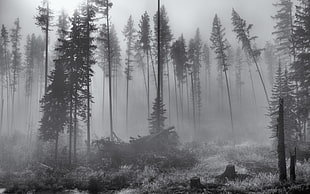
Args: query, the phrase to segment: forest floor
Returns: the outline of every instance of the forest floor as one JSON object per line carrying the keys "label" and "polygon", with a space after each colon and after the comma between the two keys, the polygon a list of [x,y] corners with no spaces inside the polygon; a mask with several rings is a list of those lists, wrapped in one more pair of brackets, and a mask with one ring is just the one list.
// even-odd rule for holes
{"label": "forest floor", "polygon": [[[199,163],[193,168],[186,170],[177,170],[167,173],[165,172],[157,174],[148,169],[145,173],[150,175],[151,181],[146,180],[139,189],[133,190],[127,190],[127,193],[246,193],[310,193],[310,161],[297,162],[296,171],[297,181],[293,184],[289,182],[282,184],[278,181],[276,153],[268,146],[261,146],[259,145],[246,143],[238,145],[235,148],[231,146],[212,144],[200,144],[196,146],[191,146],[193,150],[199,157]],[[245,179],[232,181],[219,182],[217,177],[224,172],[226,167],[229,164],[234,164],[238,174],[247,175]],[[190,189],[190,179],[193,177],[200,177],[203,189],[197,190]]]}
{"label": "forest floor", "polygon": [[[278,181],[276,153],[270,147],[247,143],[241,144],[235,147],[213,143],[206,143],[196,144],[192,143],[185,147],[198,156],[198,162],[193,168],[187,169],[176,169],[162,170],[151,167],[147,167],[139,170],[131,168],[131,166],[124,166],[117,171],[105,172],[94,171],[83,167],[78,168],[73,172],[68,173],[62,176],[61,185],[58,189],[59,193],[64,193],[65,189],[70,188],[71,189],[78,185],[80,190],[87,189],[91,184],[94,189],[92,193],[96,193],[97,183],[91,177],[99,176],[109,180],[117,180],[115,185],[111,185],[104,193],[136,194],[137,193],[295,193],[310,193],[310,161],[297,161],[296,174],[297,179],[294,184],[289,182],[281,184]],[[18,172],[13,175],[8,175],[0,171],[0,187],[11,187],[11,191],[21,191],[38,189],[31,186],[40,187],[40,181],[36,181],[32,172]],[[247,177],[241,180],[219,182],[217,176],[223,173],[228,164],[235,165],[237,173],[245,175]],[[203,188],[199,189],[190,189],[190,180],[194,177],[199,177]],[[89,193],[76,190],[71,190],[66,193]],[[41,180],[41,185],[45,182],[53,182],[50,180]],[[99,184],[103,185],[109,181],[105,180]]]}

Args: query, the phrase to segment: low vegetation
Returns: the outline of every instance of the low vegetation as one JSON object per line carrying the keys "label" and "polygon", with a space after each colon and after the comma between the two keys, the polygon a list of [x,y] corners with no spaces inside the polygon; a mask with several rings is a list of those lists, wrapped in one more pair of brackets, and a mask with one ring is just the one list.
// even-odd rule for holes
{"label": "low vegetation", "polygon": [[[192,143],[184,145],[176,145],[171,148],[176,149],[172,152],[156,152],[155,148],[152,153],[147,154],[140,151],[129,157],[127,149],[135,144],[137,140],[127,144],[113,145],[119,149],[119,166],[107,162],[108,157],[101,158],[105,165],[99,166],[98,163],[93,163],[88,167],[80,166],[70,170],[65,168],[57,169],[48,166],[40,165],[29,165],[26,170],[18,171],[7,171],[4,169],[0,169],[0,187],[6,187],[8,192],[45,191],[56,191],[73,190],[86,191],[90,193],[107,192],[134,193],[201,193],[203,192],[210,193],[288,193],[309,192],[310,187],[309,183],[310,179],[310,161],[305,160],[297,162],[296,169],[297,179],[296,183],[287,182],[281,184],[278,180],[276,155],[270,147],[247,143],[241,144],[234,147],[224,143]],[[235,165],[237,173],[247,175],[244,179],[222,182],[217,177],[224,172],[225,168],[229,164]],[[194,177],[199,177],[202,184],[202,188],[190,188],[190,180]],[[94,156],[98,157],[101,153],[99,150]],[[124,149],[125,156],[120,148]],[[101,140],[102,143],[107,141]]]}

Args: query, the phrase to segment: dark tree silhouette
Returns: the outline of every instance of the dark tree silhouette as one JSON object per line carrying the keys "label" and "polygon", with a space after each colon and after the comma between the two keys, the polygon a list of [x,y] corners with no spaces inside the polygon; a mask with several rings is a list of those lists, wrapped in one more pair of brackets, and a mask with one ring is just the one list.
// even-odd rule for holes
{"label": "dark tree silhouette", "polygon": [[285,62],[285,64],[295,61],[295,54],[293,41],[292,37],[293,29],[293,2],[290,0],[278,0],[278,2],[273,4],[277,9],[278,9],[276,14],[271,17],[276,21],[276,25],[274,27],[275,31],[273,33],[276,37],[276,44],[278,57],[281,59],[282,63]]}
{"label": "dark tree silhouette", "polygon": [[136,30],[134,27],[134,22],[132,18],[132,16],[130,16],[128,20],[127,24],[124,29],[123,32],[126,42],[127,40],[127,44],[126,55],[127,55],[125,71],[126,79],[126,130],[128,133],[128,110],[129,90],[129,81],[132,80],[132,76],[131,73],[133,70],[133,69],[131,62],[133,62],[132,56],[135,54],[133,52],[136,40]]}
{"label": "dark tree silhouette", "polygon": [[237,37],[238,40],[242,43],[242,47],[243,49],[253,61],[256,66],[256,69],[259,75],[265,94],[268,105],[269,105],[269,99],[267,91],[263,77],[258,64],[258,57],[259,57],[261,53],[261,49],[259,49],[255,48],[255,46],[253,42],[257,37],[256,36],[252,36],[250,35],[250,31],[253,26],[252,24],[248,25],[247,25],[246,21],[241,18],[237,12],[233,9],[232,14],[232,22],[234,27],[233,31],[236,33]]}
{"label": "dark tree silhouette", "polygon": [[46,91],[48,83],[48,47],[49,37],[49,33],[51,26],[51,22],[53,17],[53,13],[51,9],[49,7],[49,0],[43,0],[42,2],[42,6],[38,6],[37,11],[38,9],[38,15],[35,16],[36,21],[36,25],[40,26],[43,32],[44,30],[45,36],[45,91]]}
{"label": "dark tree silhouette", "polygon": [[214,51],[216,55],[216,58],[222,66],[225,75],[227,90],[229,105],[230,112],[230,116],[232,132],[232,136],[234,144],[235,144],[234,124],[233,123],[232,111],[231,98],[227,73],[228,68],[227,59],[227,49],[229,48],[228,44],[227,39],[224,38],[225,34],[225,29],[223,28],[221,23],[217,15],[216,14],[213,22],[213,26],[211,35],[210,40],[212,42],[212,46],[211,47]]}
{"label": "dark tree silhouette", "polygon": [[[150,24],[150,17],[146,11],[141,17],[140,23],[139,24],[138,39],[139,45],[143,51],[147,58],[147,100],[148,112],[148,116],[150,116],[150,61],[151,41],[151,33],[152,35]],[[156,86],[156,75],[154,78],[155,84]]]}
{"label": "dark tree silhouette", "polygon": [[310,16],[310,1],[305,1],[299,0],[299,4],[296,8],[295,22],[293,34],[293,38],[295,46],[296,57],[296,61],[292,65],[292,78],[295,82],[297,86],[298,90],[296,91],[297,95],[297,113],[299,118],[302,122],[303,128],[303,137],[306,141],[306,127],[309,122],[308,118],[309,114],[310,105],[309,88],[310,83],[308,82],[310,75],[309,69],[310,59],[309,49],[310,47],[309,42],[310,24],[309,26]]}
{"label": "dark tree silhouette", "polygon": [[21,53],[20,49],[21,33],[21,29],[19,19],[18,17],[13,24],[15,25],[13,29],[11,29],[11,34],[12,52],[12,78],[11,82],[12,96],[12,102],[11,115],[12,113],[11,120],[11,125],[10,129],[12,130],[14,127],[14,121],[15,117],[14,114],[15,102],[15,98],[16,88],[19,83],[19,74],[21,70]]}

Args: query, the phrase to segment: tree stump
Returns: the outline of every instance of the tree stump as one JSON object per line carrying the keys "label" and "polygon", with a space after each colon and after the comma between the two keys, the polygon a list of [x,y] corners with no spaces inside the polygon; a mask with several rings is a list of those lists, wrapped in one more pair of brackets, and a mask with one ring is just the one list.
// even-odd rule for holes
{"label": "tree stump", "polygon": [[235,180],[237,178],[237,174],[235,170],[235,166],[233,165],[227,165],[225,170],[224,173],[217,177],[218,178],[221,180],[224,180],[225,182],[226,179],[231,180]]}
{"label": "tree stump", "polygon": [[203,186],[200,181],[200,178],[198,177],[194,177],[190,179],[190,188],[193,189],[201,189]]}

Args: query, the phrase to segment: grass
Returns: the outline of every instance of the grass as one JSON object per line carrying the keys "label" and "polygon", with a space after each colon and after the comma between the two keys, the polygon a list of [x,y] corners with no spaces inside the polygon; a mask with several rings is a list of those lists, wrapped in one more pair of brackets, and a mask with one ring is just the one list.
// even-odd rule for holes
{"label": "grass", "polygon": [[[293,192],[297,193],[302,190],[310,191],[310,186],[306,183],[310,183],[310,161],[297,162],[296,169],[297,182],[293,184],[289,182],[282,184],[278,183],[277,164],[277,160],[275,152],[270,147],[247,143],[242,144],[235,147],[213,143],[193,143],[184,145],[184,149],[189,150],[197,156],[199,161],[193,168],[187,169],[170,169],[162,170],[155,167],[147,166],[143,169],[138,169],[131,166],[123,166],[117,170],[106,171],[100,170],[94,170],[84,167],[80,167],[70,172],[58,172],[53,174],[49,174],[45,172],[26,170],[22,172],[14,173],[9,174],[0,169],[0,181],[7,181],[5,185],[12,188],[17,187],[23,191],[33,189],[34,186],[44,189],[58,190],[61,189],[72,189],[77,188],[81,190],[100,191],[114,190],[121,194],[138,193],[178,193],[186,192],[195,193],[189,189],[189,180],[193,177],[200,177],[202,184],[209,186],[213,193],[282,193]],[[237,173],[250,175],[249,177],[241,181],[229,181],[224,184],[218,182],[216,177],[225,171],[225,167],[229,164],[235,165]]]}

